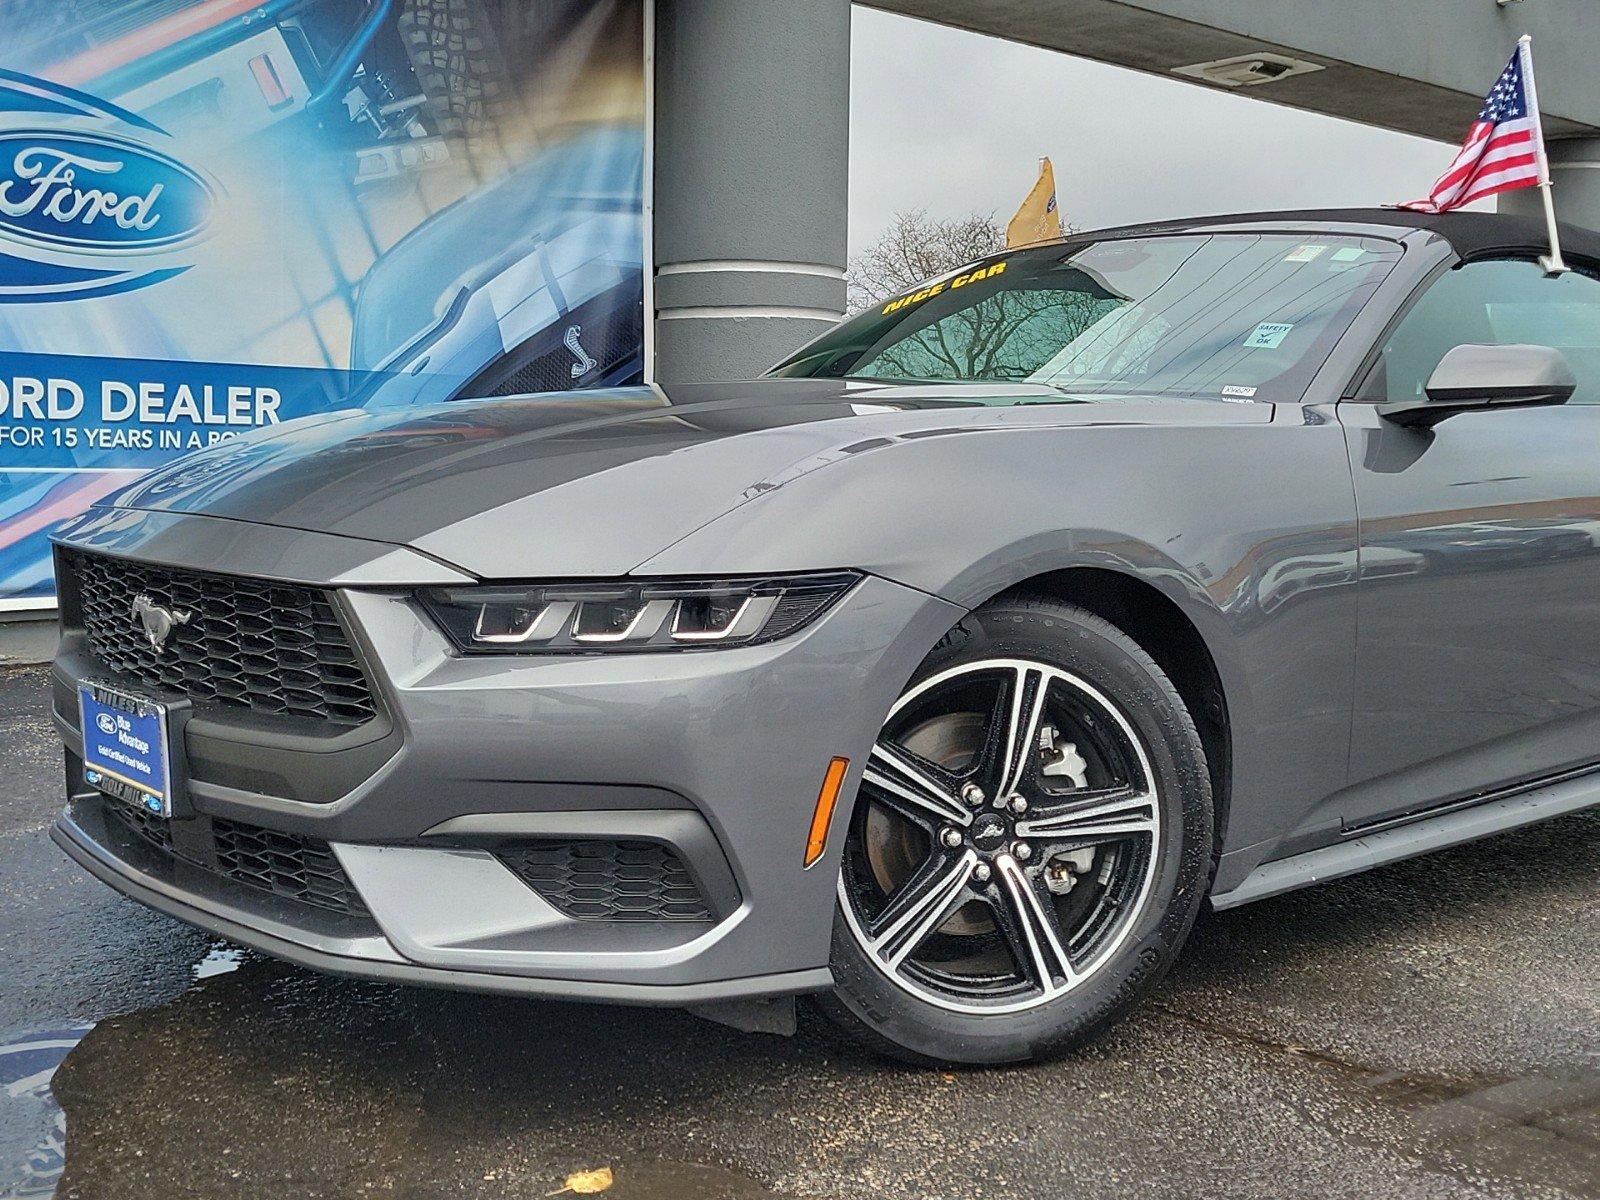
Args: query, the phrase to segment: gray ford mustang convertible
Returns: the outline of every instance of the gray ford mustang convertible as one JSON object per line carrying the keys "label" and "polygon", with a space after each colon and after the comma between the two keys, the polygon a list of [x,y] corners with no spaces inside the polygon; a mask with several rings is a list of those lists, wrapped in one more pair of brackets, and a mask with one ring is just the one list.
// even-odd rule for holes
{"label": "gray ford mustang convertible", "polygon": [[349,975],[541,996],[685,1005],[749,1025],[782,1026],[800,993],[878,1048],[919,1061],[1000,1062],[1039,1057],[1090,1037],[1140,1002],[1175,958],[1202,903],[1222,909],[1600,802],[1600,235],[1567,231],[1573,273],[1545,276],[1541,226],[1505,216],[1351,211],[1232,216],[1088,234],[972,264],[847,321],[756,382],[488,400],[308,419],[220,446],[150,475],[62,530],[57,552],[64,636],[52,679],[70,801],[54,837],[84,869],[145,904],[270,954]]}

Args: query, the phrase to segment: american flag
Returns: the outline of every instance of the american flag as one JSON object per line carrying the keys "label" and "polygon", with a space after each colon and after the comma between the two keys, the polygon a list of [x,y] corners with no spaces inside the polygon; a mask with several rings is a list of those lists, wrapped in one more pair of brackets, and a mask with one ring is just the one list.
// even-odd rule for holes
{"label": "american flag", "polygon": [[1547,177],[1542,133],[1532,79],[1530,51],[1524,39],[1489,94],[1459,153],[1435,184],[1427,198],[1403,204],[1402,208],[1432,213],[1447,212],[1496,193],[1542,184]]}

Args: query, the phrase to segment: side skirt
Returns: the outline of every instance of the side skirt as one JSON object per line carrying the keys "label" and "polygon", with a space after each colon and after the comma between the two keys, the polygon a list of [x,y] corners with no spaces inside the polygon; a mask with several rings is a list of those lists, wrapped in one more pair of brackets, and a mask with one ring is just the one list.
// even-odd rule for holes
{"label": "side skirt", "polygon": [[1389,826],[1337,844],[1261,864],[1234,889],[1211,897],[1212,908],[1223,910],[1358,873],[1385,864],[1407,859],[1600,805],[1600,772],[1591,772],[1549,783],[1516,794]]}

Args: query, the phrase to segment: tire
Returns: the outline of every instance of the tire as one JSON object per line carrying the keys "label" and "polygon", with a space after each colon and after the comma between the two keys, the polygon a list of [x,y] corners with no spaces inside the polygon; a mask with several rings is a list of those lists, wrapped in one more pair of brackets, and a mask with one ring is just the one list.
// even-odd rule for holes
{"label": "tire", "polygon": [[[923,1065],[1015,1063],[1052,1056],[1091,1039],[1128,1013],[1157,985],[1185,941],[1210,881],[1214,827],[1209,773],[1196,725],[1168,678],[1145,651],[1114,625],[1082,609],[1039,596],[1011,593],[964,618],[924,660],[892,713],[868,763],[844,852],[832,942],[833,990],[815,1001],[830,1018],[880,1054]],[[966,808],[970,825],[951,824],[952,800]]]}
{"label": "tire", "polygon": [[396,26],[438,136],[475,139],[492,132],[510,98],[507,72],[496,35],[478,0],[406,0]]}

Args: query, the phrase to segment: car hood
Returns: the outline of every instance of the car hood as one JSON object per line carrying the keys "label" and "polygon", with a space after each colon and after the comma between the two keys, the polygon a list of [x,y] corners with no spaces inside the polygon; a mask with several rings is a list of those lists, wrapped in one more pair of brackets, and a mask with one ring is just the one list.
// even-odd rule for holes
{"label": "car hood", "polygon": [[153,472],[105,502],[114,507],[203,515],[409,546],[485,579],[623,575],[686,535],[783,483],[857,454],[886,448],[901,440],[1045,424],[1132,424],[1270,420],[1270,406],[1130,397],[1074,397],[1012,385],[877,385],[852,381],[775,379],[731,384],[659,387],[457,402],[425,408],[338,412],[294,421],[236,439]]}

